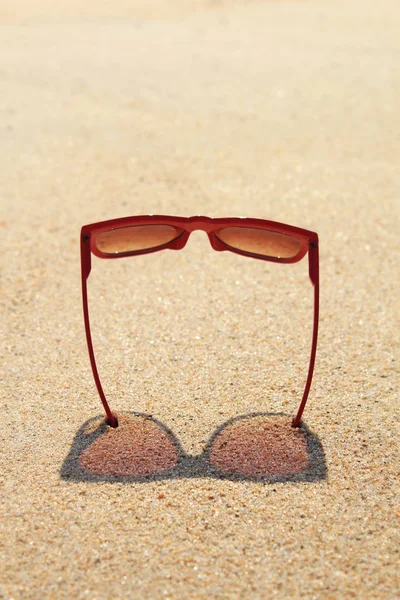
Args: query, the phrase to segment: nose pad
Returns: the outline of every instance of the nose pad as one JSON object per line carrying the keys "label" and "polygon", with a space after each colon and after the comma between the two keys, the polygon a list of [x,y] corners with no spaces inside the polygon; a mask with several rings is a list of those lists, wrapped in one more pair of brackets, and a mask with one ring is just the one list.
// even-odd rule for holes
{"label": "nose pad", "polygon": [[205,232],[200,230],[196,230],[191,233],[187,242],[187,247],[191,246],[193,250],[197,249],[198,251],[202,251],[206,252],[210,250],[210,242],[208,234]]}

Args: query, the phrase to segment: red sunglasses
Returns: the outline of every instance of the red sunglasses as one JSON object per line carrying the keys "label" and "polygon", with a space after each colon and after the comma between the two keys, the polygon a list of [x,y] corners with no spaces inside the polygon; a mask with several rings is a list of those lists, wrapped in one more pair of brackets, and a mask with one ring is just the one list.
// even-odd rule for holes
{"label": "red sunglasses", "polygon": [[91,269],[91,253],[100,258],[112,259],[149,253],[167,249],[180,250],[185,246],[192,231],[199,230],[207,232],[212,248],[217,251],[229,251],[248,257],[280,263],[294,263],[300,261],[308,252],[309,260],[309,275],[314,288],[314,316],[311,352],[308,372],[303,396],[296,415],[292,423],[293,428],[299,426],[309,393],[314,369],[317,343],[319,307],[319,270],[318,237],[316,233],[295,227],[261,219],[245,218],[212,218],[203,216],[183,217],[150,215],[116,219],[83,226],[81,232],[81,265],[83,309],[87,343],[92,370],[97,389],[106,413],[108,424],[114,428],[118,426],[118,420],[110,409],[101,384],[96,364],[91,334],[88,306],[87,282]]}

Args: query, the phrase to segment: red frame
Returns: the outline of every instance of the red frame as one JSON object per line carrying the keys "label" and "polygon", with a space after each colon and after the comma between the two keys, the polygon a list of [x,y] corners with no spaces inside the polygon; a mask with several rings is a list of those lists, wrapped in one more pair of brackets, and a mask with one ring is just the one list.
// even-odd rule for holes
{"label": "red frame", "polygon": [[[292,427],[299,427],[310,389],[313,375],[317,344],[319,312],[319,268],[318,235],[314,232],[276,222],[260,219],[240,217],[228,218],[212,218],[204,216],[180,217],[152,215],[121,218],[100,222],[83,226],[81,230],[81,264],[83,308],[86,336],[91,366],[96,386],[107,416],[107,421],[110,426],[117,427],[119,422],[110,409],[103,390],[97,368],[93,347],[90,325],[88,303],[87,282],[91,269],[91,253],[100,258],[112,259],[149,253],[167,249],[179,250],[184,248],[191,233],[196,230],[207,232],[212,248],[217,251],[228,251],[258,259],[282,263],[292,263],[300,261],[308,252],[309,258],[309,275],[314,288],[314,310],[312,342],[308,373],[302,398],[296,415],[292,422]],[[97,250],[95,243],[95,235],[123,226],[158,224],[170,225],[182,229],[181,235],[170,242],[159,247],[127,253],[114,255],[106,255]],[[300,250],[294,258],[286,259],[267,258],[232,248],[220,240],[216,235],[219,229],[230,226],[259,228],[296,237],[300,242]]]}

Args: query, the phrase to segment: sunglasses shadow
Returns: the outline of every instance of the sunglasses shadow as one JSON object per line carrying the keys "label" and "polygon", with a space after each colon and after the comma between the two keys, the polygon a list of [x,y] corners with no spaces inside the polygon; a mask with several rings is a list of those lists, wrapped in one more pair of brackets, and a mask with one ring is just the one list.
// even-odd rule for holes
{"label": "sunglasses shadow", "polygon": [[75,436],[71,449],[60,470],[60,475],[63,480],[79,482],[102,481],[126,483],[173,479],[200,478],[228,479],[236,481],[262,481],[266,483],[287,482],[313,482],[326,479],[327,473],[324,451],[318,437],[303,424],[298,430],[291,427],[291,418],[281,413],[253,413],[235,417],[223,423],[211,436],[201,454],[196,456],[187,454],[173,432],[165,425],[150,415],[133,412],[118,414],[119,427],[114,429],[105,424],[103,417],[92,418],[82,425]]}

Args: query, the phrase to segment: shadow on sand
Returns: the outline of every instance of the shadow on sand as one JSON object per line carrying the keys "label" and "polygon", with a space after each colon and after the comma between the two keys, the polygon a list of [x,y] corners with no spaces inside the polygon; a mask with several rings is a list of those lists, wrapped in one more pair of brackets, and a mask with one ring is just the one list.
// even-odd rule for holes
{"label": "shadow on sand", "polygon": [[100,481],[131,483],[183,478],[213,478],[240,481],[262,481],[266,483],[285,482],[312,482],[326,479],[327,471],[324,452],[318,437],[303,424],[298,430],[290,426],[291,418],[281,413],[254,413],[235,417],[225,422],[213,432],[201,454],[194,456],[187,454],[177,438],[169,428],[152,416],[141,413],[119,413],[119,427],[115,429],[108,426],[101,416],[88,420],[77,432],[70,451],[63,464],[60,473],[63,480],[79,482]]}

